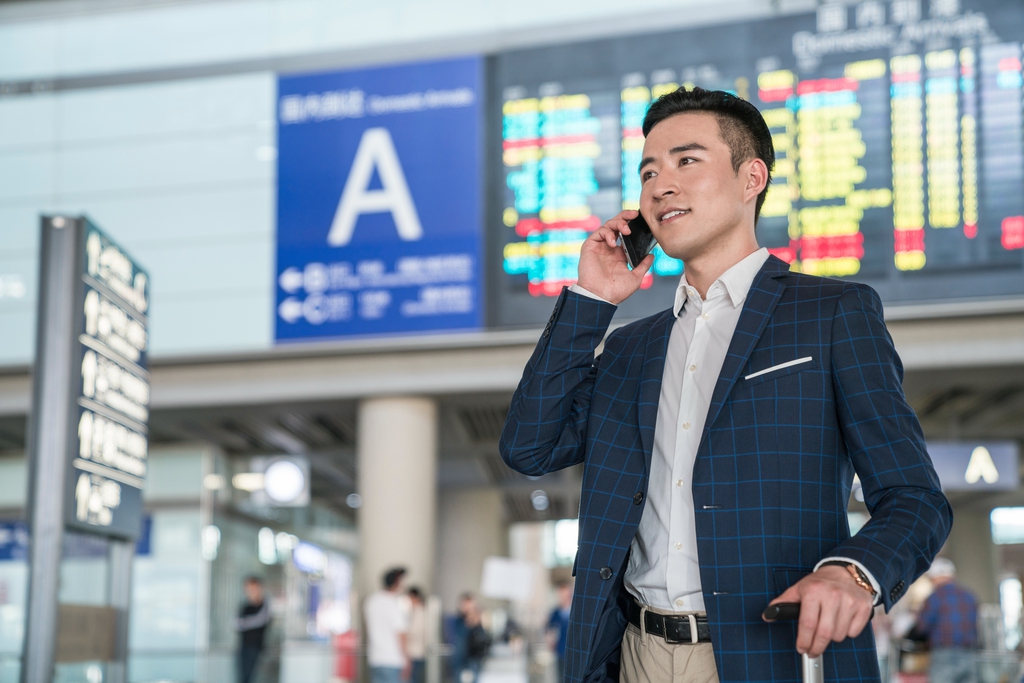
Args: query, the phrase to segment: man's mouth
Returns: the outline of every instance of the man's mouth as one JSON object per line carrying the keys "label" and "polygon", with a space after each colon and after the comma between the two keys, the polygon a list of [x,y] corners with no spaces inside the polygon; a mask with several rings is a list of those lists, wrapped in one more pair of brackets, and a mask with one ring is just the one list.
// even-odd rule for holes
{"label": "man's mouth", "polygon": [[659,222],[662,223],[668,222],[677,217],[690,213],[690,210],[674,209],[662,214],[659,218]]}

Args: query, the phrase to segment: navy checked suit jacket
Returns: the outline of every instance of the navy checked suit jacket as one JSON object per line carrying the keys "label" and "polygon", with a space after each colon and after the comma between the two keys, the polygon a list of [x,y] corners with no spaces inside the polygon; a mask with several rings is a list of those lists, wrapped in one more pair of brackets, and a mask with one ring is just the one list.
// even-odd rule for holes
{"label": "navy checked suit jacket", "polygon": [[[880,583],[883,602],[888,609],[928,566],[949,533],[953,516],[928,456],[921,428],[902,391],[902,366],[884,324],[880,299],[868,286],[793,273],[784,262],[770,256],[752,283],[715,388],[692,475],[701,581],[720,681],[799,681],[800,670],[793,624],[765,624],[759,616],[767,604],[827,556],[844,556],[861,562]],[[514,395],[500,442],[501,457],[517,472],[537,476],[584,462],[575,594],[571,612],[566,661],[567,683],[618,683],[621,638],[625,628],[623,574],[646,499],[664,360],[674,318],[671,309],[615,330],[606,337],[603,353],[594,358],[616,307],[564,289]],[[870,627],[857,638],[831,645],[824,654],[825,681],[878,681],[879,674]],[[855,471],[859,475],[871,519],[851,538],[846,513]],[[746,378],[761,370],[808,357],[811,361]]]}

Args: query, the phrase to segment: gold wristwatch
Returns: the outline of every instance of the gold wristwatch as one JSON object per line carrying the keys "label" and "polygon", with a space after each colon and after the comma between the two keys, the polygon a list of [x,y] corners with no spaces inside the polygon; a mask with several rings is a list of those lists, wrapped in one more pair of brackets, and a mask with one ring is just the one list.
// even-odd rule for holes
{"label": "gold wristwatch", "polygon": [[840,560],[833,560],[822,563],[820,567],[832,565],[841,566],[845,567],[855,581],[857,585],[869,592],[873,599],[878,595],[866,574],[857,566],[849,562]]}

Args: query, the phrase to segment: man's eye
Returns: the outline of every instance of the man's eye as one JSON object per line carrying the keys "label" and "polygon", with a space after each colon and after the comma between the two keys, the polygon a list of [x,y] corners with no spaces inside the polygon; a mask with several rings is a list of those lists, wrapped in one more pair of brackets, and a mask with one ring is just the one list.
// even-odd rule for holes
{"label": "man's eye", "polygon": [[654,177],[654,173],[650,171],[647,171],[641,174],[641,178],[642,182]]}
{"label": "man's eye", "polygon": [[694,162],[695,160],[694,158],[690,157],[683,157],[682,159],[681,157],[679,164],[682,165],[688,165]]}

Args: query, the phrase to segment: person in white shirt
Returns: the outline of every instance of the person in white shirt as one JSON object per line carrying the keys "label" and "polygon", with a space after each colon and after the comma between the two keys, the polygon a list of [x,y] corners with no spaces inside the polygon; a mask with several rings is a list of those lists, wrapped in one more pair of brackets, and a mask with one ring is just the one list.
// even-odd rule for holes
{"label": "person in white shirt", "polygon": [[371,683],[398,683],[409,680],[411,666],[407,648],[410,608],[408,598],[402,593],[402,582],[406,572],[405,568],[396,567],[385,573],[383,579],[383,589],[371,594],[364,603],[364,618],[367,640],[367,656],[371,677]]}

